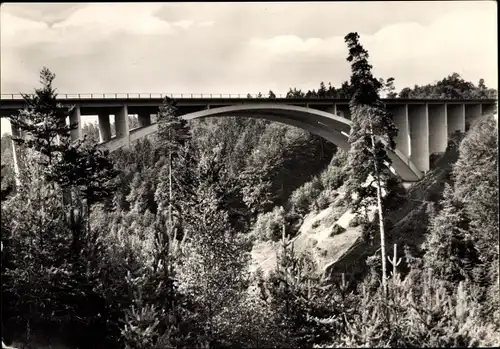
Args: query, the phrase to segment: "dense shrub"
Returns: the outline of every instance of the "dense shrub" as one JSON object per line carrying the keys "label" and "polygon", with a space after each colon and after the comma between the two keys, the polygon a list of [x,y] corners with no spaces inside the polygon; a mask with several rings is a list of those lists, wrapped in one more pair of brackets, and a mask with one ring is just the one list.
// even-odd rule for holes
{"label": "dense shrub", "polygon": [[366,282],[361,286],[358,305],[352,314],[345,328],[346,332],[335,338],[333,343],[326,347],[359,347],[363,346],[378,347],[442,347],[497,346],[500,333],[500,324],[485,323],[479,315],[479,306],[474,298],[474,287],[465,283],[455,287],[438,278],[430,272],[424,273],[413,271],[403,281],[398,275],[390,280],[387,299],[383,298],[380,287],[372,291]]}
{"label": "dense shrub", "polygon": [[335,165],[330,164],[325,171],[321,173],[320,177],[322,185],[326,188],[332,190],[338,189],[344,183],[345,177],[343,168]]}
{"label": "dense shrub", "polygon": [[308,213],[311,206],[317,206],[316,201],[321,192],[323,188],[321,181],[316,177],[311,181],[306,183],[302,186],[295,190],[292,194],[289,200],[289,204],[291,205],[292,209],[300,213],[304,214]]}
{"label": "dense shrub", "polygon": [[283,226],[285,223],[285,212],[283,207],[275,207],[273,211],[258,215],[257,220],[252,230],[252,234],[260,240],[265,241],[269,240],[273,241],[277,241],[281,239],[283,231]]}
{"label": "dense shrub", "polygon": [[325,189],[320,193],[316,200],[315,207],[316,205],[319,210],[322,210],[328,208],[335,200],[338,194],[334,191],[333,190]]}

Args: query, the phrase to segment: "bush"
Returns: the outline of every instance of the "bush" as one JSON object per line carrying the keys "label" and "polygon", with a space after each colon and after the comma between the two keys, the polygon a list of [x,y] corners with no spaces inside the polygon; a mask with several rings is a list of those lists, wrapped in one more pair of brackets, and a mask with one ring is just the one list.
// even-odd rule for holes
{"label": "bush", "polygon": [[364,223],[365,219],[361,216],[359,215],[357,215],[353,217],[349,223],[349,227],[357,227]]}
{"label": "bush", "polygon": [[330,347],[477,347],[497,346],[500,326],[494,323],[488,324],[479,316],[480,305],[475,299],[473,286],[461,283],[457,287],[438,278],[431,271],[424,273],[414,270],[403,280],[397,275],[388,281],[388,296],[386,302],[383,298],[381,288],[371,289],[367,282],[363,283],[359,297],[359,305],[352,310],[349,323],[345,327],[345,332],[336,338]]}
{"label": "bush", "polygon": [[321,210],[328,208],[334,201],[335,199],[338,195],[335,191],[326,189],[321,192],[316,200],[316,206]]}
{"label": "bush", "polygon": [[324,226],[329,226],[335,224],[338,219],[344,214],[345,210],[343,207],[333,207],[331,212],[327,216],[323,218],[322,222]]}
{"label": "bush", "polygon": [[347,158],[347,153],[339,149],[338,149],[336,154],[333,157],[329,165],[326,170],[321,173],[320,177],[322,185],[329,190],[333,190],[337,189],[342,186],[345,180],[345,172],[343,168],[346,162]]}
{"label": "bush", "polygon": [[311,206],[314,205],[315,201],[318,197],[322,191],[323,187],[320,180],[316,177],[311,180],[311,181],[306,183],[302,186],[295,190],[290,197],[289,202],[293,209],[302,214],[307,214]]}
{"label": "bush", "polygon": [[307,244],[308,248],[312,248],[316,247],[316,246],[318,243],[319,242],[315,239],[309,239]]}
{"label": "bush", "polygon": [[332,237],[340,234],[346,231],[346,229],[341,226],[337,224],[335,224],[332,228],[329,236]]}
{"label": "bush", "polygon": [[315,229],[321,225],[321,220],[317,220],[313,222],[312,227],[314,229]]}
{"label": "bush", "polygon": [[344,170],[339,167],[330,165],[324,172],[322,172],[320,176],[322,185],[326,188],[330,190],[334,190],[340,188],[344,182],[345,178]]}
{"label": "bush", "polygon": [[282,237],[283,226],[285,223],[285,213],[283,207],[275,207],[273,211],[262,214],[259,215],[253,229],[252,228],[252,233],[256,237],[262,241],[279,241]]}
{"label": "bush", "polygon": [[316,248],[317,253],[320,257],[324,257],[326,256],[328,251],[318,246],[314,247]]}

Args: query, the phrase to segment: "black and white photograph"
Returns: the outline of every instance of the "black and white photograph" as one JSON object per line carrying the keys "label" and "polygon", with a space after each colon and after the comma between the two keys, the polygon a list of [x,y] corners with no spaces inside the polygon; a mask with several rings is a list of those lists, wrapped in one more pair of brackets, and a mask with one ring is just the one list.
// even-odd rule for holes
{"label": "black and white photograph", "polygon": [[460,1],[94,2],[3,2],[0,6],[1,235],[1,348],[16,349],[321,348],[431,348],[500,347],[499,198],[498,153],[498,6],[495,0]]}

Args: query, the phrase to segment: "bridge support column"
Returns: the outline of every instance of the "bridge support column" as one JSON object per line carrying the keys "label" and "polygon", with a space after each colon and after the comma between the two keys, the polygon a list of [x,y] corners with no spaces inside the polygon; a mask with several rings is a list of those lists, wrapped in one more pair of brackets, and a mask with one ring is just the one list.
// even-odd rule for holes
{"label": "bridge support column", "polygon": [[110,115],[106,113],[100,113],[98,116],[98,122],[99,130],[100,142],[105,142],[110,140],[111,138]]}
{"label": "bridge support column", "polygon": [[494,104],[482,104],[481,107],[482,111],[481,109],[482,114],[480,115],[487,115],[494,114],[496,105]]}
{"label": "bridge support column", "polygon": [[333,106],[327,108],[326,111],[334,115],[337,115],[337,108],[336,104],[333,104]]}
{"label": "bridge support column", "polygon": [[465,130],[468,131],[481,116],[482,114],[482,106],[479,102],[479,104],[466,104],[465,107]]}
{"label": "bridge support column", "polygon": [[337,115],[345,118],[350,120],[352,119],[350,111],[350,108],[348,104],[347,105],[343,104],[335,104]]}
{"label": "bridge support column", "polygon": [[447,104],[447,115],[448,135],[451,135],[457,131],[465,132],[465,108],[464,104]]}
{"label": "bridge support column", "polygon": [[145,127],[151,125],[151,115],[148,113],[141,113],[143,114],[138,114],[138,117],[139,127]]}
{"label": "bridge support column", "polygon": [[421,171],[426,172],[430,170],[429,149],[429,134],[428,111],[428,104],[422,104],[418,105],[410,104],[408,106],[408,112],[410,128],[411,144],[410,148],[411,150],[410,159]]}
{"label": "bridge support column", "polygon": [[437,153],[443,153],[446,151],[448,140],[447,113],[447,107],[443,104],[433,105],[435,104],[428,104],[429,130],[429,150],[430,154]]}
{"label": "bridge support column", "polygon": [[70,124],[71,127],[75,127],[77,128],[71,130],[70,133],[72,142],[83,138],[82,129],[81,116],[80,107],[79,105],[75,105],[75,106],[71,113],[69,118]]}
{"label": "bridge support column", "polygon": [[115,114],[115,118],[116,138],[124,139],[124,147],[127,148],[130,146],[129,127],[128,108],[126,104]]}
{"label": "bridge support column", "polygon": [[398,133],[396,139],[396,149],[400,151],[402,154],[408,158],[410,157],[410,139],[409,126],[408,109],[408,105],[406,104],[404,105],[400,105],[388,106],[388,110],[393,116],[393,121],[395,125],[398,129]]}

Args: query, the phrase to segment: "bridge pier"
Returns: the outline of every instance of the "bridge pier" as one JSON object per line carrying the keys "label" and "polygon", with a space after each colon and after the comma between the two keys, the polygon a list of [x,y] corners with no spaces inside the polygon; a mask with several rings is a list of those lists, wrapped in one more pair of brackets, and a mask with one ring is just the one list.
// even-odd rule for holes
{"label": "bridge pier", "polygon": [[465,105],[465,130],[468,131],[475,122],[477,120],[481,117],[482,113],[482,106],[479,102],[479,104]]}
{"label": "bridge pier", "polygon": [[496,107],[496,105],[494,104],[481,104],[481,115],[487,115],[494,114]]}
{"label": "bridge pier", "polygon": [[398,133],[395,140],[396,144],[396,149],[398,149],[402,154],[408,158],[410,157],[410,136],[409,129],[408,108],[408,104],[401,105],[387,106],[388,110],[393,116],[393,121],[395,125],[398,129]]}
{"label": "bridge pier", "polygon": [[151,115],[148,113],[139,113],[138,116],[139,127],[145,127],[151,125]]}
{"label": "bridge pier", "polygon": [[122,139],[124,143],[123,147],[128,148],[130,145],[130,139],[128,111],[127,105],[123,105],[115,115],[115,119],[116,137],[118,139]]}
{"label": "bridge pier", "polygon": [[344,105],[342,104],[335,104],[336,115],[343,117],[349,120],[351,120],[352,119],[350,111],[349,104]]}
{"label": "bridge pier", "polygon": [[102,112],[98,114],[98,122],[99,130],[100,142],[106,142],[110,140],[111,138],[110,116],[108,113],[102,113]]}
{"label": "bridge pier", "polygon": [[410,128],[411,143],[410,148],[411,152],[410,155],[410,159],[421,171],[426,172],[430,170],[429,151],[429,133],[428,110],[428,105],[427,104],[408,104],[408,113]]}
{"label": "bridge pier", "polygon": [[333,106],[327,108],[326,111],[334,115],[337,115],[337,105],[335,104],[333,104]]}
{"label": "bridge pier", "polygon": [[465,132],[465,104],[447,104],[447,117],[448,135],[451,135],[457,131]]}
{"label": "bridge pier", "polygon": [[448,140],[447,113],[447,109],[445,105],[433,104],[428,104],[429,130],[429,154],[439,153],[443,153],[446,151]]}
{"label": "bridge pier", "polygon": [[69,118],[70,126],[72,126],[76,124],[76,129],[74,129],[70,131],[71,138],[72,142],[83,138],[82,130],[81,115],[80,106],[76,104],[72,111]]}

